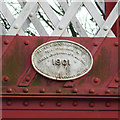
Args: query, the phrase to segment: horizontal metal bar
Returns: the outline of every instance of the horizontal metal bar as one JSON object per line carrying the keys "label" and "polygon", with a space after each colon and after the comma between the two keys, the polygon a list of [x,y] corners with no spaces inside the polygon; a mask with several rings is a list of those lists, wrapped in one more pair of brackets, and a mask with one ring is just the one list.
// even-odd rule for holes
{"label": "horizontal metal bar", "polygon": [[73,98],[86,99],[120,99],[120,97],[106,96],[31,96],[33,95],[29,96],[27,95],[21,96],[17,96],[13,95],[15,96],[9,95],[4,96],[6,95],[2,96],[0,96],[0,97],[5,98]]}

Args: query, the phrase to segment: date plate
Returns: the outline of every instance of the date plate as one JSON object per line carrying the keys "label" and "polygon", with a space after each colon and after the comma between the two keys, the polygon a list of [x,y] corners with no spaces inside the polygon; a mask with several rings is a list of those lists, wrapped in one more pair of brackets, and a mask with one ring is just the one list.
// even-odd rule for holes
{"label": "date plate", "polygon": [[32,55],[31,60],[32,60],[32,64],[35,70],[39,73],[51,79],[58,80],[70,80],[75,79],[81,77],[86,74],[91,70],[93,63],[93,58],[91,54],[88,49],[87,49],[83,46],[75,42],[74,42],[67,40],[55,40],[43,44],[35,49]]}

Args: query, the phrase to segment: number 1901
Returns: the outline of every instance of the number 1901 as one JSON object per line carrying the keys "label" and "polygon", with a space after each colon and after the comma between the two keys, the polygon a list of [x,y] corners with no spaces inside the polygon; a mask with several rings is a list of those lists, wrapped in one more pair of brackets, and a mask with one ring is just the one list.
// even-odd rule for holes
{"label": "number 1901", "polygon": [[66,66],[66,65],[70,66],[70,61],[66,59],[60,60],[62,59],[58,58],[56,59],[52,59],[52,63],[53,65],[57,65],[60,66],[61,65]]}

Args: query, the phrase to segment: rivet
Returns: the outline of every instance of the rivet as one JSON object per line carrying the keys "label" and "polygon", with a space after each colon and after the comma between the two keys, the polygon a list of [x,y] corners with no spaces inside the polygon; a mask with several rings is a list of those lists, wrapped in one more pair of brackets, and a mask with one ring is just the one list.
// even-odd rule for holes
{"label": "rivet", "polygon": [[94,102],[90,102],[89,105],[90,107],[94,107],[95,105],[95,103]]}
{"label": "rivet", "polygon": [[32,17],[33,17],[34,14],[32,13],[31,12],[29,16]]}
{"label": "rivet", "polygon": [[45,93],[45,88],[41,88],[43,89],[40,89],[40,93]]}
{"label": "rivet", "polygon": [[6,82],[9,81],[9,77],[7,76],[5,76],[4,78],[4,82],[5,80]]}
{"label": "rivet", "polygon": [[29,41],[27,40],[23,43],[26,45],[30,44],[29,43]]}
{"label": "rivet", "polygon": [[75,87],[73,90],[73,93],[77,93],[78,91],[77,87],[76,89]]}
{"label": "rivet", "polygon": [[62,104],[61,102],[57,102],[56,104],[59,108]]}
{"label": "rivet", "polygon": [[111,91],[109,89],[105,91],[106,94],[110,94]]}
{"label": "rivet", "polygon": [[90,93],[94,93],[96,91],[94,89],[90,89],[89,92]]}
{"label": "rivet", "polygon": [[98,46],[98,42],[97,41],[93,43],[94,46]]}
{"label": "rivet", "polygon": [[98,83],[100,79],[99,78],[95,78],[94,81],[94,83]]}
{"label": "rivet", "polygon": [[110,102],[106,102],[105,105],[106,107],[110,107],[111,105],[111,103]]}
{"label": "rivet", "polygon": [[28,106],[29,105],[28,101],[26,101],[22,104],[24,104],[24,106]]}
{"label": "rivet", "polygon": [[108,30],[108,26],[106,26],[103,28],[106,32]]}
{"label": "rivet", "polygon": [[56,93],[61,93],[62,91],[63,90],[60,89],[56,90]]}
{"label": "rivet", "polygon": [[27,82],[30,81],[30,77],[28,75],[25,79]]}
{"label": "rivet", "polygon": [[8,45],[9,41],[7,40],[5,40],[4,43],[6,45]]}
{"label": "rivet", "polygon": [[114,43],[115,46],[119,46],[119,43],[117,42]]}
{"label": "rivet", "polygon": [[14,29],[18,29],[18,25],[16,25],[15,24]]}
{"label": "rivet", "polygon": [[119,82],[119,78],[117,78],[116,77],[115,82]]}
{"label": "rivet", "polygon": [[73,106],[77,106],[78,104],[78,102],[74,101],[73,104]]}
{"label": "rivet", "polygon": [[28,93],[28,88],[24,88],[23,91],[24,93]]}
{"label": "rivet", "polygon": [[40,106],[44,107],[43,106],[46,104],[44,102],[40,102]]}
{"label": "rivet", "polygon": [[12,88],[8,88],[7,91],[9,93],[11,93],[13,91]]}
{"label": "rivet", "polygon": [[59,30],[62,30],[64,28],[61,26],[59,26]]}
{"label": "rivet", "polygon": [[7,105],[11,105],[13,103],[11,101],[7,101]]}

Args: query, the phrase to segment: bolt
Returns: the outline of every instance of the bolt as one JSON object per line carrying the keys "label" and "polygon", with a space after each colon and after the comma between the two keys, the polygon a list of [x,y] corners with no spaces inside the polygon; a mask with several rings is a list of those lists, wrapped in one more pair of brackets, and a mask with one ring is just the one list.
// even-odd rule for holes
{"label": "bolt", "polygon": [[112,106],[111,105],[111,103],[110,102],[106,102],[105,106],[108,107]]}
{"label": "bolt", "polygon": [[93,43],[94,46],[98,46],[98,42],[97,41]]}
{"label": "bolt", "polygon": [[95,105],[95,103],[94,102],[90,102],[89,105],[90,107],[94,107]]}
{"label": "bolt", "polygon": [[11,93],[13,91],[12,88],[8,88],[7,91],[9,93]]}
{"label": "bolt", "polygon": [[25,78],[27,82],[29,82],[30,78],[28,75],[26,78]]}
{"label": "bolt", "polygon": [[75,87],[73,90],[73,93],[77,93],[78,91],[77,87],[76,89]]}
{"label": "bolt", "polygon": [[60,89],[56,90],[56,93],[61,93],[62,91],[63,90]]}
{"label": "bolt", "polygon": [[40,106],[44,107],[43,106],[46,104],[44,102],[40,102]]}
{"label": "bolt", "polygon": [[108,30],[108,26],[106,26],[103,28],[106,32]]}
{"label": "bolt", "polygon": [[110,94],[111,91],[108,89],[108,91],[107,89],[105,93],[107,94]]}
{"label": "bolt", "polygon": [[119,46],[119,43],[117,42],[114,43],[115,46]]}
{"label": "bolt", "polygon": [[22,104],[25,106],[28,106],[29,105],[28,101],[26,101]]}
{"label": "bolt", "polygon": [[7,105],[11,105],[13,103],[11,101],[7,101]]}
{"label": "bolt", "polygon": [[56,104],[59,108],[62,104],[61,102],[57,102]]}
{"label": "bolt", "polygon": [[90,93],[94,93],[96,91],[94,89],[90,89],[89,92]]}
{"label": "bolt", "polygon": [[29,43],[29,41],[27,40],[23,43],[26,45],[30,44]]}
{"label": "bolt", "polygon": [[4,43],[6,45],[8,45],[9,41],[7,40],[5,40]]}
{"label": "bolt", "polygon": [[79,103],[74,101],[73,104],[73,106],[77,106],[78,104]]}
{"label": "bolt", "polygon": [[42,88],[40,91],[40,93],[45,93],[45,88]]}
{"label": "bolt", "polygon": [[116,77],[115,82],[119,82],[119,78],[117,78]]}
{"label": "bolt", "polygon": [[14,27],[14,29],[18,29],[18,25],[16,24]]}
{"label": "bolt", "polygon": [[9,77],[7,76],[5,76],[4,78],[4,82],[5,80],[6,82],[9,81]]}
{"label": "bolt", "polygon": [[28,88],[24,88],[23,91],[24,93],[28,93]]}

